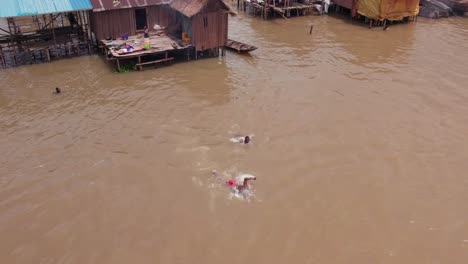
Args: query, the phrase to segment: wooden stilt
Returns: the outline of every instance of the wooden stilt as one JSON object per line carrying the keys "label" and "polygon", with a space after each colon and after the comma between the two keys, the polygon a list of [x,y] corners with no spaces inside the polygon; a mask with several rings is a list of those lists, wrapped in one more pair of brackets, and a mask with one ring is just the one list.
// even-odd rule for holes
{"label": "wooden stilt", "polygon": [[49,47],[44,48],[46,49],[46,51],[47,61],[50,62],[51,61],[50,50],[49,52]]}
{"label": "wooden stilt", "polygon": [[0,46],[0,55],[2,64],[2,68],[6,68],[5,69],[7,68],[5,58],[5,56],[3,52],[3,50]]}
{"label": "wooden stilt", "polygon": [[140,72],[142,69],[141,60],[141,56],[138,56],[138,66]]}
{"label": "wooden stilt", "polygon": [[55,34],[54,23],[53,24],[54,19],[52,14],[50,14],[51,24],[51,29],[54,42],[55,45],[57,45],[56,36]]}
{"label": "wooden stilt", "polygon": [[14,49],[13,56],[15,66],[17,66],[17,60],[16,53],[16,49]]}
{"label": "wooden stilt", "polygon": [[120,73],[121,70],[120,65],[120,60],[118,59],[116,59],[117,69]]}
{"label": "wooden stilt", "polygon": [[70,43],[71,44],[67,44],[67,49],[69,57],[70,56],[72,56],[71,47],[72,44]]}

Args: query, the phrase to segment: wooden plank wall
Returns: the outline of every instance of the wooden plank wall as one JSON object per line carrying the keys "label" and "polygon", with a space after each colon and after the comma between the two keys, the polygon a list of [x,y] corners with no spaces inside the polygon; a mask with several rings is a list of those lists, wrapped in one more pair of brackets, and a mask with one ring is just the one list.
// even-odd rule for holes
{"label": "wooden plank wall", "polygon": [[97,40],[101,40],[108,36],[115,38],[119,38],[123,34],[127,33],[131,35],[134,35],[136,31],[135,16],[134,9],[118,9],[120,10],[115,10],[99,12],[93,12],[91,16],[92,18],[93,31],[95,35]]}
{"label": "wooden plank wall", "polygon": [[152,6],[147,9],[148,26],[151,30],[153,28],[155,24],[166,27],[174,24],[176,20],[176,11],[172,9],[167,5],[159,5],[157,6]]}
{"label": "wooden plank wall", "polygon": [[[197,51],[200,51],[224,46],[227,40],[228,32],[228,14],[222,10],[214,12],[200,13],[192,18],[192,41]],[[204,19],[206,18],[208,23],[207,27],[205,27]]]}
{"label": "wooden plank wall", "polygon": [[[92,12],[92,17],[93,31],[98,41],[101,40],[108,36],[115,38],[119,38],[123,34],[135,35],[136,33],[135,8],[131,8],[127,9],[122,9],[97,12]],[[175,21],[175,11],[171,9],[168,5],[158,5],[146,7],[148,26],[151,30],[155,24],[162,26],[167,26],[173,24]]]}

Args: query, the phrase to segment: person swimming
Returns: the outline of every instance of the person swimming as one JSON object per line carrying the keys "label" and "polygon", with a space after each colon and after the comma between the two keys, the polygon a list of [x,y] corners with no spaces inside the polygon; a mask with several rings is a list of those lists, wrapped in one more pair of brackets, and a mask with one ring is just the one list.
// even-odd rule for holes
{"label": "person swimming", "polygon": [[226,185],[227,185],[237,190],[237,191],[241,191],[245,189],[248,189],[249,187],[248,181],[252,180],[256,180],[256,176],[249,174],[242,174],[237,176],[233,179],[229,180],[226,181]]}
{"label": "person swimming", "polygon": [[247,136],[249,135],[245,136],[241,136],[235,137],[230,139],[230,141],[234,143],[249,144],[251,141],[251,136]]}
{"label": "person swimming", "polygon": [[54,94],[60,94],[61,93],[61,89],[57,87],[56,86]]}

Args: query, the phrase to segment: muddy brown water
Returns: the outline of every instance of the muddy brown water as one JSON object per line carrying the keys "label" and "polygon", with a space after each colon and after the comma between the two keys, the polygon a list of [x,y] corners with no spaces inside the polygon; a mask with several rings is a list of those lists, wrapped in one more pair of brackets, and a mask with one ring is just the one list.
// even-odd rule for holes
{"label": "muddy brown water", "polygon": [[[143,72],[115,74],[99,56],[84,57],[22,67],[0,72],[0,263],[8,263],[412,263],[468,263],[468,18],[425,20],[391,27],[387,32],[354,25],[335,17],[304,17],[285,20],[264,21],[241,14],[230,19],[230,37],[260,47],[249,57],[227,52],[226,58],[202,60]],[[250,172],[259,178],[253,184],[255,196],[248,201],[230,198],[228,189],[216,184],[210,176],[213,169],[225,175]],[[251,133],[255,135],[251,146],[233,145],[228,139],[236,133]],[[59,85],[64,92],[58,96],[51,93]],[[312,36],[308,34],[311,22],[315,25]]]}

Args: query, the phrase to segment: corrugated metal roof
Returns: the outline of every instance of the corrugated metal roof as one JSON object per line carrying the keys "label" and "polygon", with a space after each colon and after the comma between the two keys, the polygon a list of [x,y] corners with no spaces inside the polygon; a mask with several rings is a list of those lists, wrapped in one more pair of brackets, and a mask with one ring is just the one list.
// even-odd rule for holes
{"label": "corrugated metal roof", "polygon": [[43,14],[66,12],[68,11],[87,10],[92,9],[92,6],[89,0],[1,0],[0,7],[0,17],[10,17],[25,16]]}
{"label": "corrugated metal roof", "polygon": [[230,8],[224,1],[220,0],[172,0],[170,6],[175,10],[190,18],[191,17],[197,14],[210,4],[215,7],[221,9],[223,9],[229,12],[230,12]]}
{"label": "corrugated metal roof", "polygon": [[170,0],[91,0],[94,12],[104,11],[108,10],[121,9],[137,7],[143,7],[155,5],[168,4],[172,1]]}

